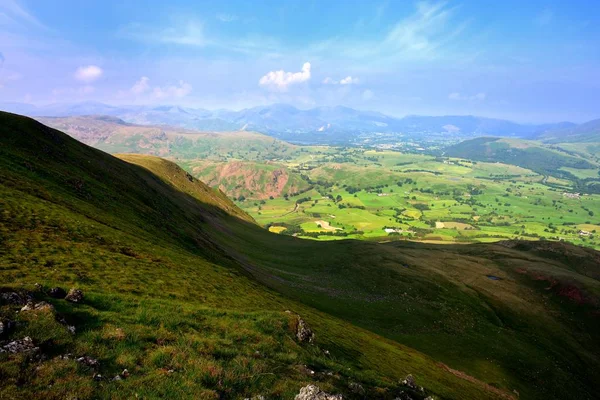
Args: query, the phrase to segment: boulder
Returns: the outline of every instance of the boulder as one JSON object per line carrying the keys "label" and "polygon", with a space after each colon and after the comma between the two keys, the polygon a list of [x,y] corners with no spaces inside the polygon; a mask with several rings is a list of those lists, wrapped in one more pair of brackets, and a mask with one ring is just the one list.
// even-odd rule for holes
{"label": "boulder", "polygon": [[32,301],[31,301],[21,308],[21,312],[32,311],[49,311],[53,312],[54,310],[54,306],[48,303],[43,301],[36,303]]}
{"label": "boulder", "polygon": [[67,292],[63,289],[59,287],[53,287],[55,288],[51,288],[48,292],[48,295],[53,298],[59,299],[63,299],[67,296]]}
{"label": "boulder", "polygon": [[402,382],[401,381],[402,385],[406,386],[412,389],[417,389],[416,381],[415,381],[414,377],[410,374],[406,376],[406,377]]}
{"label": "boulder", "polygon": [[350,391],[358,395],[365,395],[365,390],[362,385],[359,384],[354,382],[350,382],[348,386]]}
{"label": "boulder", "polygon": [[82,303],[84,299],[84,295],[82,291],[80,289],[72,288],[71,288],[65,298],[65,300],[75,303]]}
{"label": "boulder", "polygon": [[306,322],[299,316],[298,316],[296,336],[299,342],[305,342],[312,343],[314,340],[314,333]]}
{"label": "boulder", "polygon": [[295,400],[341,400],[343,399],[342,395],[333,395],[322,391],[318,386],[314,385],[308,385],[301,388],[299,393],[295,396]]}
{"label": "boulder", "polygon": [[32,355],[37,353],[41,350],[33,344],[33,340],[28,336],[21,339],[15,340],[1,347],[0,348],[0,352],[5,352],[15,354],[21,353],[28,354]]}
{"label": "boulder", "polygon": [[32,300],[31,296],[27,294],[26,295],[20,294],[16,292],[4,292],[0,294],[0,301],[7,304],[14,305],[24,305],[28,303],[28,302]]}

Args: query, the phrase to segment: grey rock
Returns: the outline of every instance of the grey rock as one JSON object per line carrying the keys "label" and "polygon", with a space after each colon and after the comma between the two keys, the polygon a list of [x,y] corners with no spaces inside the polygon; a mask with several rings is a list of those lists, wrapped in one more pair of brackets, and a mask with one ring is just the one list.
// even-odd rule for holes
{"label": "grey rock", "polygon": [[54,310],[54,306],[48,303],[43,301],[36,303],[32,302],[34,301],[29,301],[26,305],[21,308],[21,312],[32,311],[45,311],[45,310],[53,312]]}
{"label": "grey rock", "polygon": [[299,393],[295,396],[295,400],[342,400],[343,398],[341,394],[335,395],[329,394],[321,390],[318,386],[314,385],[308,385],[301,388]]}
{"label": "grey rock", "polygon": [[354,382],[350,382],[348,386],[351,392],[352,392],[359,395],[363,395],[365,394],[365,390],[362,385],[359,384]]}
{"label": "grey rock", "polygon": [[314,333],[307,323],[298,315],[297,329],[296,336],[299,342],[305,342],[312,343],[315,337]]}
{"label": "grey rock", "polygon": [[32,339],[28,336],[21,339],[15,340],[1,347],[0,348],[0,352],[3,352],[15,354],[19,353],[32,354],[30,355],[36,354],[40,351],[39,347],[35,346]]}
{"label": "grey rock", "polygon": [[53,287],[55,288],[51,288],[48,292],[48,295],[53,298],[59,299],[63,299],[67,296],[67,292],[63,289],[59,287]]}
{"label": "grey rock", "polygon": [[410,373],[409,375],[407,375],[405,379],[401,381],[402,385],[403,385],[412,389],[416,390],[420,387],[418,387],[414,378]]}
{"label": "grey rock", "polygon": [[2,303],[14,305],[26,305],[33,298],[29,295],[22,295],[16,292],[4,292],[0,294],[0,299]]}
{"label": "grey rock", "polygon": [[80,289],[72,288],[71,288],[65,298],[65,300],[75,303],[82,303],[84,299],[84,295],[82,291]]}
{"label": "grey rock", "polygon": [[98,368],[100,364],[97,360],[91,357],[87,356],[84,356],[77,358],[77,362],[81,364],[90,368]]}

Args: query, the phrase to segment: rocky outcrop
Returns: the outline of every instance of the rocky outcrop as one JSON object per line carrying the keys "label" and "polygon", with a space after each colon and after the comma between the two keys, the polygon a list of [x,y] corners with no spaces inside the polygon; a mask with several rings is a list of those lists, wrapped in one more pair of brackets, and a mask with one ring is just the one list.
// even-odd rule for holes
{"label": "rocky outcrop", "polygon": [[302,388],[301,388],[299,393],[295,396],[295,400],[342,400],[343,398],[341,394],[335,395],[329,394],[321,390],[318,386],[314,385],[308,385]]}
{"label": "rocky outcrop", "polygon": [[0,293],[0,302],[5,304],[14,305],[18,305],[22,306],[33,300],[32,296],[28,293],[19,293],[10,291],[12,292],[4,292]]}
{"label": "rocky outcrop", "polygon": [[84,299],[84,296],[83,292],[79,289],[73,288],[71,288],[65,298],[67,301],[75,303],[82,303]]}
{"label": "rocky outcrop", "polygon": [[21,353],[30,355],[34,355],[39,353],[40,349],[35,345],[30,337],[27,336],[22,339],[12,341],[0,347],[0,353],[4,353],[19,354]]}
{"label": "rocky outcrop", "polygon": [[20,311],[22,312],[31,311],[48,311],[53,312],[54,310],[54,306],[48,303],[43,301],[36,303],[32,301],[29,301],[26,305],[22,307]]}
{"label": "rocky outcrop", "polygon": [[303,342],[311,343],[314,341],[315,335],[314,333],[307,323],[299,316],[297,316],[297,321],[296,336],[298,341],[302,343]]}

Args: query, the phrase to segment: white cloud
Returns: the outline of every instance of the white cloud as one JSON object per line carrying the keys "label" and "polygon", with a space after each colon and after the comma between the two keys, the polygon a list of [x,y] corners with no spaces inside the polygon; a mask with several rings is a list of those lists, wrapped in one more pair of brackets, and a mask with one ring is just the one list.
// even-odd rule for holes
{"label": "white cloud", "polygon": [[100,67],[93,65],[83,66],[78,68],[75,73],[75,79],[76,79],[82,82],[89,83],[94,81],[98,79],[103,75],[103,71]]}
{"label": "white cloud", "polygon": [[354,78],[350,76],[347,76],[347,77],[340,80],[340,84],[343,85],[357,84],[359,82],[358,78]]}
{"label": "white cloud", "polygon": [[150,89],[149,81],[149,77],[143,76],[134,84],[130,90],[132,93],[138,95],[144,93]]}
{"label": "white cloud", "polygon": [[448,95],[448,99],[458,101],[481,101],[485,100],[487,96],[486,93],[482,92],[472,95],[465,95],[458,92],[453,92]]}
{"label": "white cloud", "polygon": [[326,77],[322,82],[323,84],[330,85],[346,85],[357,84],[359,83],[359,79],[351,76],[348,76],[338,81],[333,79],[330,77]]}
{"label": "white cloud", "polygon": [[282,70],[274,71],[270,71],[259,80],[259,85],[276,87],[284,91],[290,85],[291,85],[307,81],[311,78],[311,64],[307,62],[304,63],[300,72],[286,72]]}
{"label": "white cloud", "polygon": [[158,99],[169,98],[179,98],[187,96],[192,90],[192,86],[182,80],[180,80],[177,85],[172,85],[161,87],[155,87],[153,90],[153,96]]}

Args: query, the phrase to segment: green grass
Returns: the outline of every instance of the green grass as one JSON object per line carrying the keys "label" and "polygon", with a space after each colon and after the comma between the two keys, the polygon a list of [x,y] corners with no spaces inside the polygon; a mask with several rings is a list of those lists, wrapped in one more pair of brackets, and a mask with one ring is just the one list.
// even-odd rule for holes
{"label": "green grass", "polygon": [[[13,336],[31,333],[38,342],[57,341],[56,349],[100,358],[102,375],[112,376],[127,367],[133,375],[123,382],[93,382],[91,374],[70,361],[51,358],[38,365],[13,356],[0,362],[0,389],[5,397],[56,398],[166,397],[240,398],[260,394],[273,398],[292,398],[300,387],[310,382],[351,399],[347,383],[357,380],[367,388],[370,398],[395,398],[399,380],[410,372],[437,397],[461,399],[499,398],[492,386],[510,395],[516,389],[523,398],[592,398],[599,381],[598,270],[596,251],[549,242],[439,246],[399,241],[385,244],[353,240],[318,242],[274,234],[261,228],[223,196],[195,180],[173,164],[153,157],[123,156],[128,163],[82,145],[64,135],[23,118],[2,113],[0,128],[0,271],[5,286],[33,288],[33,283],[82,287],[88,300],[81,306],[54,299],[52,303],[79,331],[73,338],[52,321],[26,321]],[[300,345],[293,340],[293,317],[284,310],[299,312],[313,327],[318,337],[315,346]],[[301,366],[333,374],[306,375]],[[2,315],[14,317],[14,308],[2,307]],[[491,281],[486,275],[502,277]]]}

